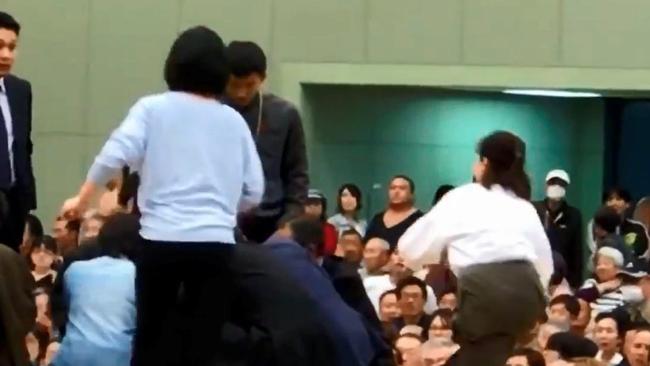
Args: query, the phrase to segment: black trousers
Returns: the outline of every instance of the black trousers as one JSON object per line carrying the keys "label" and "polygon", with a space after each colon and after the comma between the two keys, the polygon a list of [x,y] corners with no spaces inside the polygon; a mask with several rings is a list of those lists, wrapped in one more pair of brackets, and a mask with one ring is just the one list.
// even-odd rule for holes
{"label": "black trousers", "polygon": [[[4,244],[17,251],[22,242],[26,219],[29,210],[26,206],[20,189],[14,187],[10,189],[0,191],[0,217],[2,217],[0,228],[0,243]],[[6,214],[6,216],[1,215]]]}
{"label": "black trousers", "polygon": [[320,319],[313,315],[314,303],[304,291],[284,271],[281,264],[273,260],[264,247],[246,244],[234,245],[215,243],[167,243],[144,241],[136,266],[137,327],[134,342],[133,366],[203,365],[324,365],[330,366],[336,363],[333,343]]}
{"label": "black trousers", "polygon": [[460,350],[449,360],[448,365],[459,366],[503,366],[514,347],[517,340],[529,332],[543,313],[545,308],[545,301],[538,275],[531,263],[521,261],[499,263],[482,264],[469,267],[465,269],[458,280],[458,311],[453,323],[455,340],[460,346]]}
{"label": "black trousers", "polygon": [[248,241],[256,243],[263,243],[278,230],[278,222],[282,216],[282,213],[274,216],[264,216],[244,215],[239,218],[238,226],[242,233],[247,239]]}

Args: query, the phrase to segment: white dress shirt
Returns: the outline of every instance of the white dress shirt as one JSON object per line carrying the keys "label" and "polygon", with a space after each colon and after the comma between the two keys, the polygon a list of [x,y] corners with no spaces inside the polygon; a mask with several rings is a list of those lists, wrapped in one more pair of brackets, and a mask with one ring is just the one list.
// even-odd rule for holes
{"label": "white dress shirt", "polygon": [[[607,365],[613,366],[617,366],[618,365],[624,360],[623,356],[619,353],[616,353],[611,360]],[[596,361],[605,362],[603,359],[603,355],[602,351],[599,351],[596,356],[595,359]]]}
{"label": "white dress shirt", "polygon": [[15,174],[13,154],[13,149],[12,149],[14,137],[13,134],[13,130],[12,117],[6,89],[4,81],[4,78],[0,78],[0,106],[1,112],[3,116],[5,124],[4,128],[5,128],[7,132],[8,142],[8,151],[10,163],[11,172],[11,176],[12,184],[16,179]]}
{"label": "white dress shirt", "polygon": [[553,271],[553,263],[550,245],[538,215],[531,203],[518,197],[512,192],[494,184],[490,190],[477,183],[462,186],[448,193],[433,209],[411,226],[401,238],[398,245],[399,253],[407,265],[414,270],[420,270],[423,265],[439,263],[442,251],[447,248],[450,267],[457,277],[461,276],[464,268],[477,264],[493,263],[517,260],[526,260],[532,263],[539,274],[542,284],[546,289]]}

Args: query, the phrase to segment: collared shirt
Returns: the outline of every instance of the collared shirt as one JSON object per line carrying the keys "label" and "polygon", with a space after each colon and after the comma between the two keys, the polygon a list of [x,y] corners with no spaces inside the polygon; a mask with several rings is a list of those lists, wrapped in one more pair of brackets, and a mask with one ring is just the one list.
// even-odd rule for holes
{"label": "collared shirt", "polygon": [[264,191],[264,175],[255,144],[249,129],[242,117],[233,109],[217,101],[182,92],[168,92],[140,99],[132,108],[125,120],[113,133],[96,159],[88,174],[88,180],[102,186],[126,164],[140,173],[140,186],[138,192],[138,207],[141,213],[141,234],[143,238],[154,241],[191,242],[215,242],[235,244],[234,231],[238,211],[249,211],[261,202]]}
{"label": "collared shirt", "polygon": [[8,144],[7,148],[10,161],[11,173],[11,177],[12,183],[16,181],[13,153],[13,143],[14,139],[13,130],[13,122],[8,98],[6,89],[5,84],[4,78],[0,78],[0,106],[1,112],[3,116],[5,124],[4,128],[5,128],[7,132]]}
{"label": "collared shirt", "polygon": [[[611,366],[617,366],[622,363],[624,359],[623,357],[620,353],[616,353],[613,357],[609,362],[608,365]],[[602,358],[602,351],[599,351],[594,359],[601,362],[605,362]]]}
{"label": "collared shirt", "polygon": [[498,185],[494,185],[489,189],[475,183],[462,186],[450,192],[430,211],[409,228],[399,241],[398,250],[405,263],[414,270],[420,270],[424,265],[439,263],[443,251],[447,249],[450,268],[460,278],[464,269],[472,265],[520,260],[529,261],[536,268],[543,286],[547,288],[553,269],[553,260],[549,242],[535,209],[532,204]]}

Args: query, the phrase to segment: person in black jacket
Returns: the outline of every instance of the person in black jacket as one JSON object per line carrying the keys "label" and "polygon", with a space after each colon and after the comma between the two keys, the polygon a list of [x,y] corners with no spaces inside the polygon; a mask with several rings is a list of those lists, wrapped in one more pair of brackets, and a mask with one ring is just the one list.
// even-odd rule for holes
{"label": "person in black jacket", "polygon": [[619,214],[621,222],[619,229],[619,233],[623,238],[625,243],[637,258],[645,255],[648,250],[648,236],[646,227],[641,222],[633,220],[628,217],[629,211],[633,207],[631,194],[627,190],[616,187],[612,187],[603,194],[603,203],[607,206],[612,208]]}
{"label": "person in black jacket", "polygon": [[29,211],[36,208],[36,198],[35,183],[32,166],[32,157],[33,147],[31,137],[32,113],[32,90],[29,82],[11,74],[11,70],[14,62],[21,26],[11,15],[0,11],[0,215],[4,219],[3,224],[0,228],[0,241],[17,251],[21,243],[25,226],[25,221]]}
{"label": "person in black jacket", "polygon": [[234,41],[229,44],[226,51],[231,71],[231,75],[226,90],[226,103],[238,111],[248,123],[256,143],[263,167],[265,178],[265,192],[263,202],[253,214],[240,217],[239,227],[248,239],[259,243],[263,242],[276,231],[278,222],[284,213],[295,211],[302,212],[309,185],[307,160],[304,133],[299,112],[293,104],[275,95],[260,91],[266,77],[267,61],[263,51],[256,43],[245,41]]}
{"label": "person in black jacket", "polygon": [[534,203],[547,234],[553,251],[559,253],[565,260],[567,267],[567,280],[572,287],[577,287],[581,285],[584,265],[583,256],[583,241],[582,218],[580,211],[567,203],[566,196],[566,190],[570,183],[569,174],[563,170],[557,169],[549,172],[546,178],[546,199]]}

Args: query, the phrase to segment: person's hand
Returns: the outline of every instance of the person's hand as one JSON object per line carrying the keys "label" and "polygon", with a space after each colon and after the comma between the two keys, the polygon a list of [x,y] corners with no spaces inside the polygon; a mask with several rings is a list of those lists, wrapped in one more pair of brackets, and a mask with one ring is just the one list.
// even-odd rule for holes
{"label": "person's hand", "polygon": [[606,282],[604,282],[598,285],[599,292],[604,293],[602,292],[613,291],[617,289],[621,286],[622,283],[620,279],[617,278]]}
{"label": "person's hand", "polygon": [[72,220],[77,219],[83,216],[83,215],[87,209],[87,204],[82,201],[79,196],[75,196],[66,200],[63,205],[60,212],[61,216],[68,220]]}
{"label": "person's hand", "polygon": [[46,314],[42,313],[37,315],[36,322],[44,328],[45,328],[49,330],[52,326],[52,322],[51,320]]}

